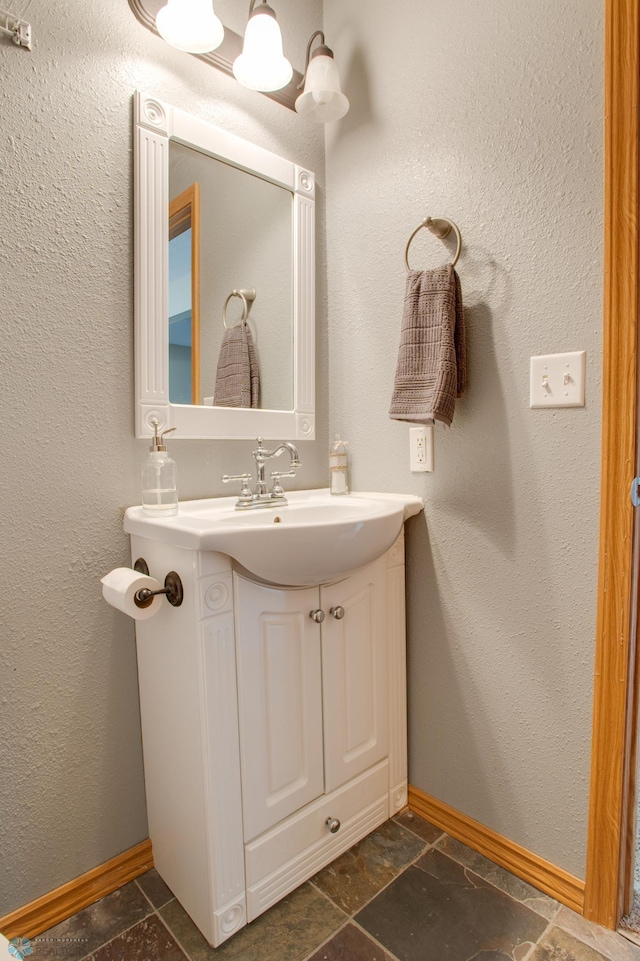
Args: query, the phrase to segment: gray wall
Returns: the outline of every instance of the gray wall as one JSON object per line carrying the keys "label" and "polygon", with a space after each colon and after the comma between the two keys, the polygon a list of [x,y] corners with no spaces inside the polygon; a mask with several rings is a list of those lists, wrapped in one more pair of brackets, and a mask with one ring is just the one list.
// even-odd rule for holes
{"label": "gray wall", "polygon": [[[394,6],[380,0],[324,0],[326,34],[345,75],[352,111],[327,134],[328,255],[331,431],[338,430],[351,441],[354,488],[412,491],[426,498],[425,516],[408,524],[408,575],[410,780],[416,786],[577,875],[584,878],[588,793],[595,609],[600,434],[603,24],[600,0],[542,1],[404,0]],[[451,430],[436,428],[436,471],[431,475],[412,475],[408,468],[408,427],[387,419],[404,289],[404,248],[411,231],[427,215],[451,217],[460,227],[465,247],[458,267],[467,311],[469,376],[467,395],[459,404]],[[529,355],[578,349],[587,350],[587,406],[578,410],[529,410]],[[445,259],[440,242],[425,232],[412,249],[412,265],[436,266]]]}
{"label": "gray wall", "polygon": [[[129,563],[128,541],[122,531],[122,509],[140,501],[139,471],[148,445],[133,438],[132,195],[132,93],[140,88],[310,168],[317,173],[319,264],[324,263],[324,131],[199,61],[173,50],[137,23],[125,0],[32,0],[28,13],[35,39],[32,53],[0,40],[0,180],[0,327],[2,331],[2,514],[0,537],[3,548],[0,663],[0,917],[126,849],[147,837],[132,621],[104,604],[98,579],[112,567]],[[228,493],[219,480],[223,472],[237,473],[250,466],[251,442],[176,441],[169,447],[178,464],[181,498]],[[318,441],[300,443],[303,466],[299,486],[326,485],[326,286],[320,277],[318,302],[319,394]],[[308,36],[321,22],[321,0],[278,0],[286,50],[300,69]],[[241,33],[248,5],[219,0],[215,8],[230,27]]]}

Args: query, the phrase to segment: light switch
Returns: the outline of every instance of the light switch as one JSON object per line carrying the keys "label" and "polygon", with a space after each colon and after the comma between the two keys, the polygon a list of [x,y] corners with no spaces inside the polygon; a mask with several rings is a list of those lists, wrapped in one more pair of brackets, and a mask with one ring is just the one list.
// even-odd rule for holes
{"label": "light switch", "polygon": [[561,407],[584,407],[585,387],[586,351],[577,351],[561,354],[533,356],[530,361],[530,408]]}

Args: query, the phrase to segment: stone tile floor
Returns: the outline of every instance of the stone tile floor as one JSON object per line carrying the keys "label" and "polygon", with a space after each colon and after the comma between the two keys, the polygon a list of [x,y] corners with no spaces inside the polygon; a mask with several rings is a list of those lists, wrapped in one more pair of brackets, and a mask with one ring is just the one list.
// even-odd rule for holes
{"label": "stone tile floor", "polygon": [[219,948],[209,946],[154,869],[32,940],[32,961],[59,959],[94,961],[640,961],[640,948],[619,934],[597,927],[414,815],[407,812],[386,823]]}

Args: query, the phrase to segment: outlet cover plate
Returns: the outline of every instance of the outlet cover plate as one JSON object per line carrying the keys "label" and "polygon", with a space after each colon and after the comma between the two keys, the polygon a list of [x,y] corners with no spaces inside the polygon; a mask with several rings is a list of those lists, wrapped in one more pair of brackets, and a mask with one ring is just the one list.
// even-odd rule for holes
{"label": "outlet cover plate", "polygon": [[576,351],[560,354],[533,356],[530,360],[530,408],[567,407],[585,407],[585,385],[586,351]]}
{"label": "outlet cover plate", "polygon": [[410,438],[410,467],[412,472],[432,472],[434,469],[434,426],[425,426],[423,427],[411,428],[409,432]]}

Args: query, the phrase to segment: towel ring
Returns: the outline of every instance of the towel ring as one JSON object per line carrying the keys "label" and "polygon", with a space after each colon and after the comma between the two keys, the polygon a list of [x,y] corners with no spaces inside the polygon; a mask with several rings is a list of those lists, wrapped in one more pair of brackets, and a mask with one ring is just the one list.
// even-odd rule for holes
{"label": "towel ring", "polygon": [[256,297],[256,292],[255,288],[247,288],[243,289],[234,289],[226,298],[223,309],[223,324],[225,329],[229,329],[226,322],[226,311],[230,300],[234,297],[240,297],[243,303],[243,312],[242,323],[246,323],[253,303]]}
{"label": "towel ring", "polygon": [[435,218],[427,217],[412,233],[407,243],[405,251],[405,264],[408,272],[412,269],[409,264],[408,256],[410,246],[414,238],[421,229],[425,228],[442,240],[446,238],[453,228],[457,241],[457,249],[452,264],[454,268],[460,256],[462,245],[461,235],[459,229],[455,223],[445,218]]}

